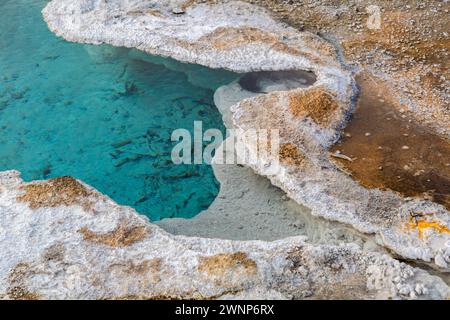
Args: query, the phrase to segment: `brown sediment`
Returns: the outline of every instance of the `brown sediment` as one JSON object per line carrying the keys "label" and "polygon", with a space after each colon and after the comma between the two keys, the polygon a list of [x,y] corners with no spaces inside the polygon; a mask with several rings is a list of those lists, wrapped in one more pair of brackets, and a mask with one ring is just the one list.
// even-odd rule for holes
{"label": "brown sediment", "polygon": [[379,79],[372,78],[366,75],[359,75],[357,79],[361,92],[353,118],[343,132],[343,138],[330,150],[351,157],[354,161],[332,159],[351,173],[353,178],[365,186],[371,188],[389,189],[400,193],[404,196],[411,196],[425,198],[441,204],[450,210],[450,141],[435,134],[411,119],[407,114],[397,106],[395,98],[390,95],[388,90]]}
{"label": "brown sediment", "polygon": [[250,275],[256,273],[257,267],[256,262],[253,260],[248,258],[247,254],[243,252],[237,252],[235,253],[223,253],[211,256],[205,257],[200,257],[200,263],[198,269],[200,272],[204,272],[210,275],[222,276],[228,271],[236,272],[239,268],[245,273]]}
{"label": "brown sediment", "polygon": [[7,290],[7,295],[10,299],[17,300],[38,300],[41,298],[40,295],[29,291],[26,285],[27,278],[30,271],[30,264],[21,262],[23,263],[19,263],[13,268],[11,270],[8,277],[9,286]]}
{"label": "brown sediment", "polygon": [[78,231],[83,235],[83,239],[90,242],[104,245],[112,247],[124,247],[129,246],[135,243],[144,239],[148,234],[148,230],[145,226],[141,225],[137,225],[133,226],[128,224],[126,221],[122,221],[115,229],[109,232],[105,233],[100,233],[94,232],[85,227],[82,228]]}
{"label": "brown sediment", "polygon": [[46,207],[55,207],[63,205],[68,206],[76,204],[81,205],[87,210],[91,204],[89,200],[87,199],[91,194],[84,186],[75,179],[71,177],[57,177],[44,182],[32,183],[24,185],[20,189],[25,191],[26,193],[16,198],[18,201],[28,203],[30,208],[35,209]]}
{"label": "brown sediment", "polygon": [[46,261],[63,261],[65,253],[64,243],[56,243],[46,248],[42,256],[43,260]]}
{"label": "brown sediment", "polygon": [[339,108],[334,96],[323,88],[317,87],[306,90],[298,91],[294,91],[289,94],[289,108],[292,114],[296,117],[310,117],[313,121],[322,126],[326,126],[330,121],[334,113]]}
{"label": "brown sediment", "polygon": [[193,6],[196,2],[196,0],[186,0],[183,4],[182,2],[181,9],[184,11],[188,9],[189,7]]}

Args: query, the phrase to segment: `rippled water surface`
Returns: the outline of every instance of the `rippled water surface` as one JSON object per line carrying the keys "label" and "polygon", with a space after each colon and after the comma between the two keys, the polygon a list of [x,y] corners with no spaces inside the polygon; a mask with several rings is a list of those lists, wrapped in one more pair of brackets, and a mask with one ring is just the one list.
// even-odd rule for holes
{"label": "rippled water surface", "polygon": [[219,185],[214,176],[211,167],[206,165],[173,165],[170,159],[170,152],[175,143],[170,141],[171,132],[178,127],[193,130],[193,120],[203,121],[203,128],[223,128],[222,119],[212,101],[214,89],[233,80],[236,75],[223,71],[212,70],[197,66],[181,64],[171,60],[154,57],[132,50],[102,46],[91,46],[69,43],[55,36],[47,29],[40,12],[47,2],[42,0],[1,0],[0,5],[2,16],[0,23],[0,170],[18,169],[26,181],[69,175],[82,180],[108,195],[120,204],[129,205],[146,214],[153,220],[169,217],[191,217],[208,207],[218,193]]}

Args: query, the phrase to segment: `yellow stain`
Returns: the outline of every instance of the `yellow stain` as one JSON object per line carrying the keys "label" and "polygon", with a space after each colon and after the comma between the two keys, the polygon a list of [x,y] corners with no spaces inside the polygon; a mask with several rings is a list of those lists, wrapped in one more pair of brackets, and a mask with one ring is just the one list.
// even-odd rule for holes
{"label": "yellow stain", "polygon": [[420,220],[413,218],[415,217],[410,217],[410,219],[408,223],[408,227],[412,229],[416,229],[418,230],[419,238],[423,239],[424,235],[424,231],[431,228],[440,233],[450,233],[450,229],[445,225],[435,221]]}

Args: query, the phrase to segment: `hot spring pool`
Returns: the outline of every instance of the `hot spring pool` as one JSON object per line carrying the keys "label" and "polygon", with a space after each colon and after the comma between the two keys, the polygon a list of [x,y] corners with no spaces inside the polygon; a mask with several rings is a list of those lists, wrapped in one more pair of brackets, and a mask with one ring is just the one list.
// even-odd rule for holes
{"label": "hot spring pool", "polygon": [[69,43],[53,35],[47,28],[40,13],[47,0],[1,0],[0,5],[2,16],[0,24],[0,171],[18,169],[26,181],[63,176],[72,176],[89,184],[121,204],[134,207],[138,212],[148,215],[152,221],[168,217],[192,217],[209,206],[220,190],[210,165],[174,165],[169,154],[176,143],[170,140],[172,131],[178,128],[193,130],[193,121],[202,121],[204,130],[211,128],[224,129],[220,114],[213,103],[213,92],[219,86],[233,81],[238,75],[229,72],[178,63],[172,60],[154,57],[132,50],[102,46],[89,46]]}

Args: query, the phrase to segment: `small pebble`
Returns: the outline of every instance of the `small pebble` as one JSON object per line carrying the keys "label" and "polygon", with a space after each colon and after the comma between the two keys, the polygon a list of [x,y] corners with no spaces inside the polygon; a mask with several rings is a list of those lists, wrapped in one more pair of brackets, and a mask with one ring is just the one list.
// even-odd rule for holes
{"label": "small pebble", "polygon": [[403,146],[402,147],[403,150],[408,150],[409,148],[409,146],[405,145]]}

